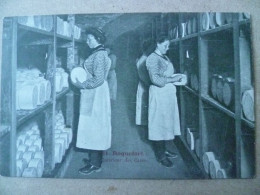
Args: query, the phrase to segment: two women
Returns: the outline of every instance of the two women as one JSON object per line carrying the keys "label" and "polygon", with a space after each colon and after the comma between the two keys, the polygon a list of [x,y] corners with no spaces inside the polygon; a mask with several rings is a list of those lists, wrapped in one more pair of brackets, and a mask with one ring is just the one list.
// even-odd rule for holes
{"label": "two women", "polygon": [[81,89],[80,110],[76,147],[89,150],[89,160],[85,160],[86,165],[83,168],[79,169],[79,173],[87,175],[101,170],[102,159],[103,151],[109,149],[111,146],[111,111],[109,90],[107,80],[108,73],[111,65],[111,61],[103,45],[105,41],[104,33],[98,29],[90,29],[86,31],[87,39],[86,43],[92,50],[91,54],[84,63],[84,69],[92,76],[82,83],[77,80],[76,86]]}
{"label": "two women", "polygon": [[183,78],[180,76],[173,76],[175,71],[173,65],[167,56],[165,55],[169,48],[169,39],[165,36],[161,36],[157,38],[155,51],[149,55],[146,61],[146,65],[149,73],[152,84],[149,89],[148,128],[148,139],[152,141],[157,159],[163,166],[168,167],[172,167],[173,165],[169,158],[173,158],[176,157],[176,154],[166,150],[165,141],[174,139],[176,135],[180,135],[180,126],[179,113],[176,94],[176,88],[174,84],[176,82],[180,82]]}

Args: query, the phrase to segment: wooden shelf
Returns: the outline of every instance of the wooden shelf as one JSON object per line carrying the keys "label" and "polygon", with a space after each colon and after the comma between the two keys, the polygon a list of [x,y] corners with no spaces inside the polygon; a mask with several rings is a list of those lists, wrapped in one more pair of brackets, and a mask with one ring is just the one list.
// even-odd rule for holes
{"label": "wooden shelf", "polygon": [[28,120],[32,118],[36,115],[45,110],[48,106],[52,105],[52,101],[50,100],[44,103],[44,104],[39,106],[33,110],[21,110],[17,111],[17,127],[18,127]]}
{"label": "wooden shelf", "polygon": [[57,37],[57,41],[65,41],[70,42],[68,41],[73,41],[72,38],[73,37],[69,37],[62,35],[58,34],[56,35]]}
{"label": "wooden shelf", "polygon": [[221,32],[225,30],[231,30],[233,26],[231,25],[233,24],[227,24],[223,25],[219,27],[213,28],[215,29],[210,29],[206,31],[202,31],[200,32],[201,36],[210,35],[216,33]]}
{"label": "wooden shelf", "polygon": [[182,40],[187,40],[198,37],[198,33],[194,33],[194,34],[187,35],[184,37],[180,39]]}
{"label": "wooden shelf", "polygon": [[235,113],[231,111],[212,98],[208,96],[203,96],[201,97],[203,101],[211,105],[221,111],[225,113],[229,116],[233,118],[235,118]]}
{"label": "wooden shelf", "polygon": [[10,126],[1,125],[0,128],[0,139],[9,133],[11,128],[10,127]]}
{"label": "wooden shelf", "polygon": [[209,177],[207,176],[206,172],[205,172],[201,162],[200,161],[200,160],[197,156],[194,151],[192,151],[188,145],[183,137],[184,136],[179,136],[179,137],[181,141],[185,147],[187,151],[188,151],[192,158],[195,162],[198,167],[199,167],[206,179],[207,178]]}
{"label": "wooden shelf", "polygon": [[255,123],[242,117],[241,119],[242,121],[243,122],[248,126],[254,130],[255,126]]}
{"label": "wooden shelf", "polygon": [[182,87],[187,91],[198,97],[199,96],[198,92],[197,92],[189,87],[187,86]]}
{"label": "wooden shelf", "polygon": [[178,42],[182,39],[181,38],[178,38],[170,40],[170,43],[175,44],[180,43]]}
{"label": "wooden shelf", "polygon": [[64,88],[61,92],[57,93],[56,97],[57,101],[59,99],[69,92],[71,90],[68,88]]}
{"label": "wooden shelf", "polygon": [[250,23],[250,19],[246,19],[239,21],[239,25],[249,25]]}
{"label": "wooden shelf", "polygon": [[20,30],[33,33],[40,35],[51,36],[53,36],[53,31],[50,31],[50,32],[40,29],[33,27],[27,26],[20,24],[18,24],[18,30]]}

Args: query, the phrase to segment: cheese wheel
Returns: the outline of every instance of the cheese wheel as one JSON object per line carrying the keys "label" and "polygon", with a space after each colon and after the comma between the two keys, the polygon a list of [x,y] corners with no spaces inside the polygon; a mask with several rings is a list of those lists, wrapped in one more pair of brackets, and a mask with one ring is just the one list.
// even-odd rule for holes
{"label": "cheese wheel", "polygon": [[63,157],[62,151],[62,147],[61,143],[55,143],[55,147],[54,158],[55,163],[60,163],[62,160],[62,155]]}
{"label": "cheese wheel", "polygon": [[23,153],[22,151],[17,151],[16,156],[16,160],[22,159]]}
{"label": "cheese wheel", "polygon": [[41,150],[42,146],[42,140],[43,139],[39,138],[35,140],[33,144],[33,145],[38,146]]}
{"label": "cheese wheel", "polygon": [[251,121],[255,121],[254,110],[254,91],[252,88],[251,90],[247,90],[243,93],[242,98],[242,107],[244,115],[247,119]]}
{"label": "cheese wheel", "polygon": [[28,150],[29,151],[33,152],[34,153],[40,151],[40,147],[35,145],[33,145],[29,147]]}
{"label": "cheese wheel", "polygon": [[19,145],[17,149],[17,151],[19,151],[23,152],[23,153],[27,151],[29,147],[27,145],[23,144],[21,145]]}
{"label": "cheese wheel", "polygon": [[217,178],[217,174],[218,170],[220,170],[221,169],[220,164],[218,160],[212,160],[214,161],[210,161],[209,167],[210,171],[210,177],[213,179]]}
{"label": "cheese wheel", "polygon": [[203,13],[202,16],[202,30],[207,31],[205,30],[209,30],[209,21],[210,23],[209,13],[207,12],[205,13]]}
{"label": "cheese wheel", "polygon": [[37,85],[25,83],[24,83],[19,87],[17,88],[16,101],[17,105],[16,109],[18,110],[22,109],[27,110],[35,109],[37,105],[38,99],[38,89]]}
{"label": "cheese wheel", "polygon": [[223,102],[223,78],[220,74],[218,77],[217,84],[217,98],[219,102]]}
{"label": "cheese wheel", "polygon": [[36,168],[30,167],[26,168],[25,168],[23,172],[22,177],[33,177],[31,178],[36,177],[37,177],[37,172]]}
{"label": "cheese wheel", "polygon": [[28,151],[24,153],[22,158],[26,161],[27,165],[33,157],[34,153],[30,151]]}
{"label": "cheese wheel", "polygon": [[37,177],[42,177],[43,171],[44,170],[43,163],[41,159],[33,158],[35,159],[31,159],[28,165],[29,169],[31,167],[36,169],[37,173]]}
{"label": "cheese wheel", "polygon": [[223,179],[227,178],[227,175],[225,170],[224,169],[220,169],[217,171],[217,176],[215,177],[219,179]]}
{"label": "cheese wheel", "polygon": [[210,12],[209,15],[210,20],[209,25],[210,23],[210,28],[213,29],[216,27],[216,18],[215,20],[216,15],[215,17],[216,13]]}
{"label": "cheese wheel", "polygon": [[225,24],[225,17],[224,13],[217,12],[216,15],[216,24],[219,26],[221,26]]}
{"label": "cheese wheel", "polygon": [[29,147],[33,145],[35,140],[31,139],[27,139],[24,144],[28,146]]}
{"label": "cheese wheel", "polygon": [[26,161],[22,159],[18,159],[17,161],[16,159],[16,169],[19,169],[20,172],[17,172],[18,177],[20,177],[22,174],[24,170],[27,166],[27,165]]}
{"label": "cheese wheel", "polygon": [[203,159],[203,164],[205,172],[208,173],[209,173],[209,165],[210,161],[211,161],[215,160],[215,156],[213,152],[206,152],[203,154],[203,158],[202,161]]}
{"label": "cheese wheel", "polygon": [[87,74],[86,70],[81,67],[75,67],[77,68],[73,68],[70,74],[70,76],[72,83],[76,83],[76,79],[78,79],[78,81],[82,83],[87,80]]}

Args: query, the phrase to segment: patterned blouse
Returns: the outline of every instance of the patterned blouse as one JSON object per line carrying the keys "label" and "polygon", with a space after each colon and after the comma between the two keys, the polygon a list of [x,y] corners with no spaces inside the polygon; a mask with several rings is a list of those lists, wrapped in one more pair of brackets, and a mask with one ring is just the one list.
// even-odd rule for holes
{"label": "patterned blouse", "polygon": [[164,73],[167,69],[168,64],[172,64],[171,63],[168,57],[164,56],[160,56],[159,54],[153,53],[150,55],[149,55],[146,61],[146,65],[148,70],[151,81],[153,84],[160,87],[164,87],[168,82],[167,83],[167,78],[164,74]]}
{"label": "patterned blouse", "polygon": [[84,82],[85,88],[88,89],[92,89],[101,86],[107,78],[107,75],[111,65],[111,61],[108,56],[107,53],[107,52],[102,46],[98,46],[86,60],[84,64],[84,68],[92,75],[92,78],[90,78]]}

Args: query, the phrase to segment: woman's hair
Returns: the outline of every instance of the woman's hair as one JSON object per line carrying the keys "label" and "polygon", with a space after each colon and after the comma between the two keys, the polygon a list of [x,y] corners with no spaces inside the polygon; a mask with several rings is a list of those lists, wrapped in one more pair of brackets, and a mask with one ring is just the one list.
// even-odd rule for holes
{"label": "woman's hair", "polygon": [[87,29],[85,33],[86,35],[90,34],[94,36],[94,37],[100,44],[104,44],[106,40],[106,38],[105,34],[101,29],[95,28],[91,28]]}
{"label": "woman's hair", "polygon": [[159,35],[156,39],[156,43],[160,43],[159,44],[164,42],[170,39],[169,38],[169,37],[163,34]]}
{"label": "woman's hair", "polygon": [[145,40],[143,43],[142,47],[143,55],[144,53],[147,57],[148,56],[155,50],[156,46],[156,44],[154,40],[152,39],[147,39],[149,40]]}

